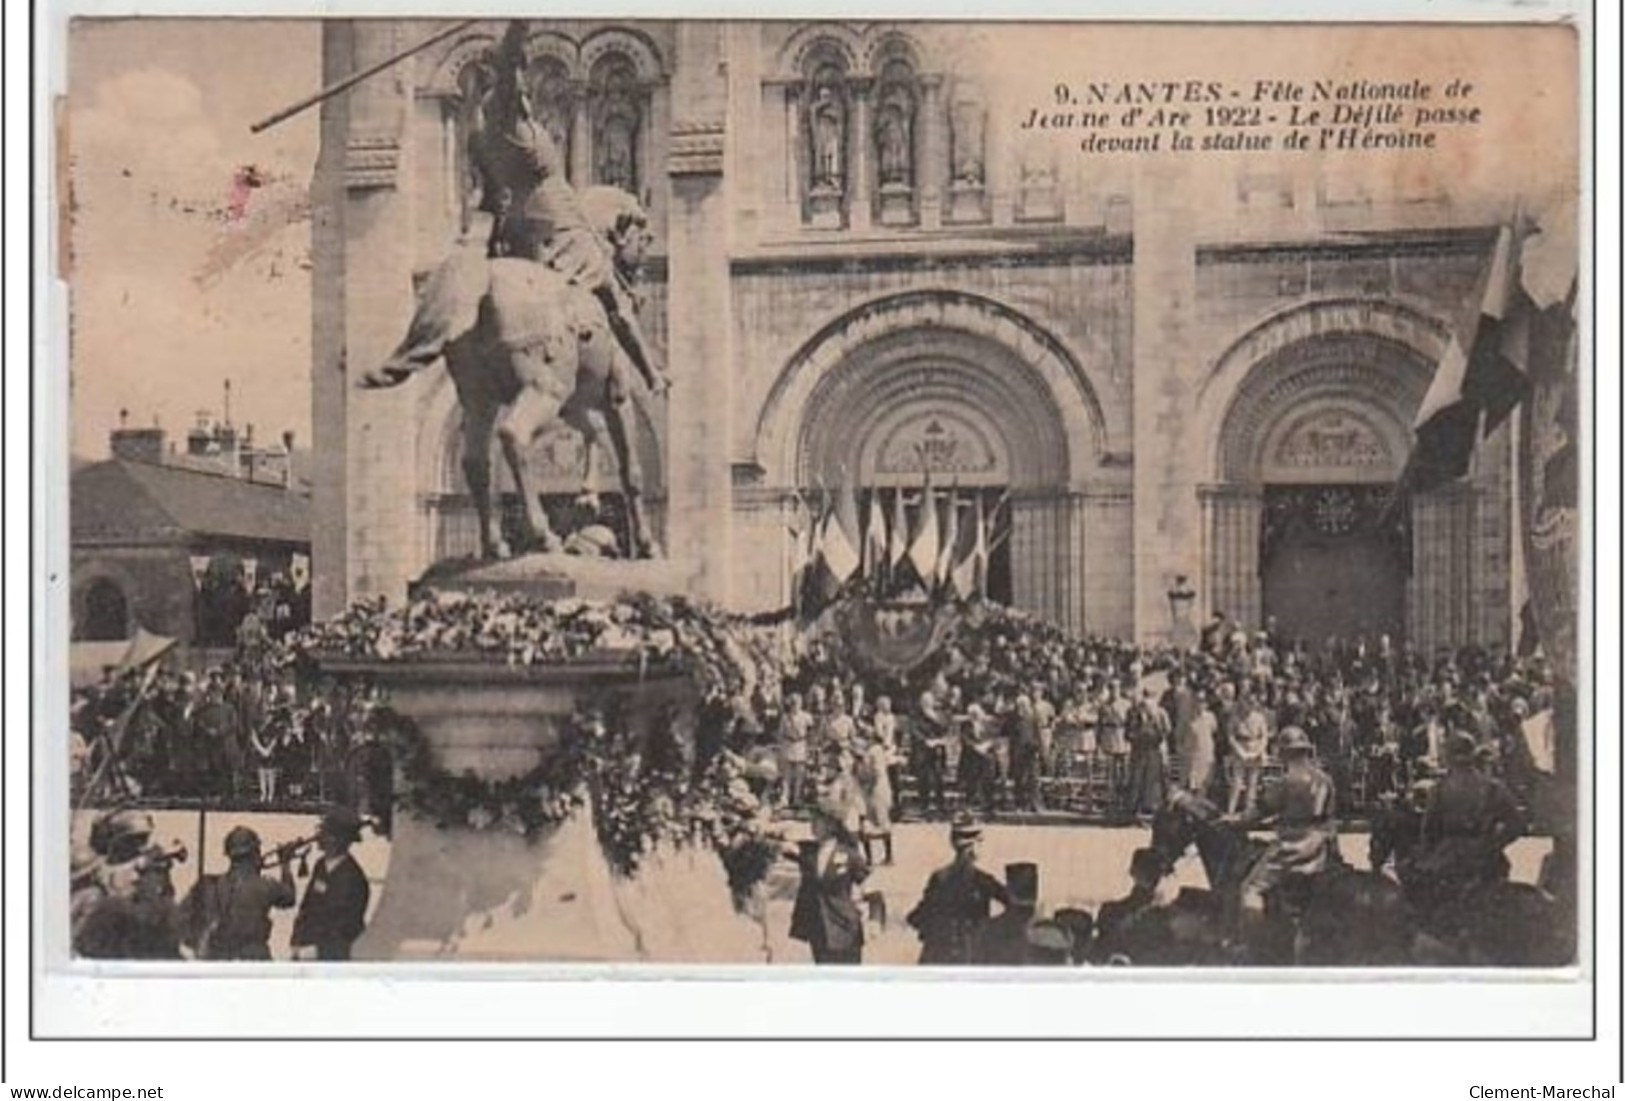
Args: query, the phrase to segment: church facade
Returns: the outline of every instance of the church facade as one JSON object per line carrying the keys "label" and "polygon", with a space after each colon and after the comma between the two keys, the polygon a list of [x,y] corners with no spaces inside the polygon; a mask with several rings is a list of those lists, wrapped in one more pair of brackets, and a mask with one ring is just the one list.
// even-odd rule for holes
{"label": "church facade", "polygon": [[[834,487],[849,484],[887,515],[915,516],[926,484],[994,517],[992,595],[1078,631],[1155,641],[1222,609],[1233,621],[1311,638],[1389,635],[1423,647],[1511,642],[1515,527],[1511,444],[1504,429],[1483,443],[1463,481],[1389,509],[1417,411],[1454,330],[1469,315],[1495,240],[1494,216],[1425,181],[1373,197],[1332,177],[1236,158],[1233,168],[1091,158],[1027,136],[976,69],[969,32],[940,24],[533,23],[528,74],[538,114],[566,154],[573,183],[615,183],[643,198],[656,232],[643,315],[674,381],[667,398],[637,397],[637,443],[665,551],[691,572],[694,593],[746,612],[783,607],[791,597],[790,524]],[[357,597],[400,594],[430,563],[477,549],[472,506],[462,485],[459,410],[445,371],[426,371],[393,391],[359,391],[352,378],[388,354],[406,329],[416,288],[472,220],[465,140],[475,66],[503,29],[494,21],[450,40],[325,105],[314,188],[315,614],[330,614]],[[436,22],[332,21],[325,30],[325,75],[335,80],[434,34]],[[566,429],[538,440],[532,455],[548,500],[567,501],[583,484],[581,444]],[[609,492],[610,470],[586,475]]]}

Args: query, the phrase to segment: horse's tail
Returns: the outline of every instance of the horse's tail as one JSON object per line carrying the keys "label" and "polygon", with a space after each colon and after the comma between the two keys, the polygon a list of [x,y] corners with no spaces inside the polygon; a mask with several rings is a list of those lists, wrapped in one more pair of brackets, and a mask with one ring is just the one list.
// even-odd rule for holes
{"label": "horse's tail", "polygon": [[490,283],[490,268],[484,249],[465,244],[455,249],[430,276],[419,298],[407,335],[383,364],[362,376],[361,384],[368,388],[386,388],[398,385],[441,358],[450,343],[474,329],[479,323],[481,304],[487,295]]}

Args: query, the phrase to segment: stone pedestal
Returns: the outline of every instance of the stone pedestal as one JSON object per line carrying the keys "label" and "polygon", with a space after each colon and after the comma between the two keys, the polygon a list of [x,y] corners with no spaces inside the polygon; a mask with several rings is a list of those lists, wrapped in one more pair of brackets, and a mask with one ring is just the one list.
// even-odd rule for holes
{"label": "stone pedestal", "polygon": [[881,225],[891,227],[913,225],[915,218],[913,196],[913,189],[905,184],[888,184],[881,187],[879,193],[879,215],[878,220]]}
{"label": "stone pedestal", "polygon": [[[633,879],[617,876],[600,849],[589,808],[573,817],[532,839],[495,827],[482,829],[424,821],[403,809],[395,818],[388,877],[373,920],[354,948],[357,960],[466,960],[520,962],[763,962],[762,929],[734,913],[721,861],[706,849],[649,853]],[[627,701],[627,721],[647,732],[673,705],[683,710],[697,704],[697,692],[686,674],[641,674],[635,664],[618,661],[581,662],[562,666],[508,667],[477,660],[375,662],[329,659],[323,671],[342,677],[362,675],[386,690],[391,707],[417,725],[441,770],[495,780],[527,774],[555,747],[571,714],[611,692]]]}
{"label": "stone pedestal", "polygon": [[954,182],[949,189],[949,202],[945,221],[951,224],[979,223],[987,220],[986,190],[982,185],[960,182]]}
{"label": "stone pedestal", "polygon": [[573,597],[592,600],[615,600],[624,594],[640,592],[683,594],[691,590],[695,569],[694,564],[671,559],[623,560],[569,555],[560,553],[534,553],[496,561],[462,560],[438,563],[424,574],[412,589],[522,593],[547,601]]}
{"label": "stone pedestal", "polygon": [[841,229],[844,224],[841,193],[835,190],[814,188],[809,195],[809,223],[812,228],[821,229]]}

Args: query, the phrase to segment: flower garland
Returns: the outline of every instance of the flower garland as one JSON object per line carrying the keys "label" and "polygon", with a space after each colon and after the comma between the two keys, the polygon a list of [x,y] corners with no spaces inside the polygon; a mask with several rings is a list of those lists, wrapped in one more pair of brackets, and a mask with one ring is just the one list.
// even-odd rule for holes
{"label": "flower garland", "polygon": [[694,739],[685,744],[674,721],[657,721],[647,736],[632,728],[626,696],[611,690],[565,722],[558,744],[528,774],[499,780],[484,779],[469,771],[458,775],[440,768],[423,734],[405,717],[386,709],[381,712],[406,787],[398,799],[408,811],[441,827],[506,831],[530,839],[563,822],[590,800],[599,843],[616,873],[633,876],[646,853],[662,845],[704,844],[721,855],[737,905],[767,873],[779,851],[768,820],[735,759],[716,736],[728,712],[722,704],[748,682],[749,653],[736,637],[740,623],[683,598],[633,596],[611,603],[446,592],[427,594],[394,612],[379,603],[362,603],[307,633],[300,645],[305,651],[393,661],[460,655],[513,665],[561,665],[604,654],[655,669],[681,669],[693,676],[702,697]]}

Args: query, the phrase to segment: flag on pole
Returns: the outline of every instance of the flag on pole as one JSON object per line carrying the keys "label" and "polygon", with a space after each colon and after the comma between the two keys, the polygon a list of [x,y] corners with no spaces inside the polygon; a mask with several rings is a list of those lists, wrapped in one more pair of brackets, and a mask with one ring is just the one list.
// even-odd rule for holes
{"label": "flag on pole", "polygon": [[934,494],[927,471],[919,520],[909,551],[909,559],[925,588],[929,591],[935,590],[937,582],[936,569],[941,547],[940,532]]}
{"label": "flag on pole", "polygon": [[894,578],[898,567],[906,560],[910,543],[903,489],[900,485],[894,489],[892,520],[890,528],[889,564]]}
{"label": "flag on pole", "polygon": [[960,535],[958,518],[959,504],[956,479],[950,490],[943,526],[942,542],[935,569],[938,585],[951,593],[955,584],[954,570]]}
{"label": "flag on pole", "polygon": [[787,540],[786,555],[786,566],[792,609],[799,612],[807,567],[810,563],[813,543],[813,521],[798,493],[794,499],[786,527]]}
{"label": "flag on pole", "polygon": [[1498,232],[1494,253],[1479,296],[1479,306],[1469,339],[1454,335],[1414,419],[1415,442],[1400,481],[1402,493],[1426,490],[1460,478],[1467,473],[1476,444],[1507,418],[1529,389],[1528,366],[1532,304],[1522,285],[1520,255],[1528,227],[1520,215]]}
{"label": "flag on pole", "polygon": [[861,565],[859,528],[855,499],[850,482],[844,479],[832,505],[826,512],[821,534],[821,554],[824,565],[833,583],[831,593],[849,580]]}
{"label": "flag on pole", "polygon": [[883,508],[880,502],[880,491],[874,488],[869,496],[864,537],[864,569],[871,578],[878,579],[888,563],[889,553],[889,535]]}
{"label": "flag on pole", "polygon": [[201,588],[206,578],[211,561],[210,557],[206,555],[190,555],[189,562],[194,585]]}
{"label": "flag on pole", "polygon": [[954,572],[954,585],[963,599],[973,596],[986,597],[987,565],[989,554],[984,506],[981,493],[977,493],[974,502],[974,518],[968,552],[964,554]]}

